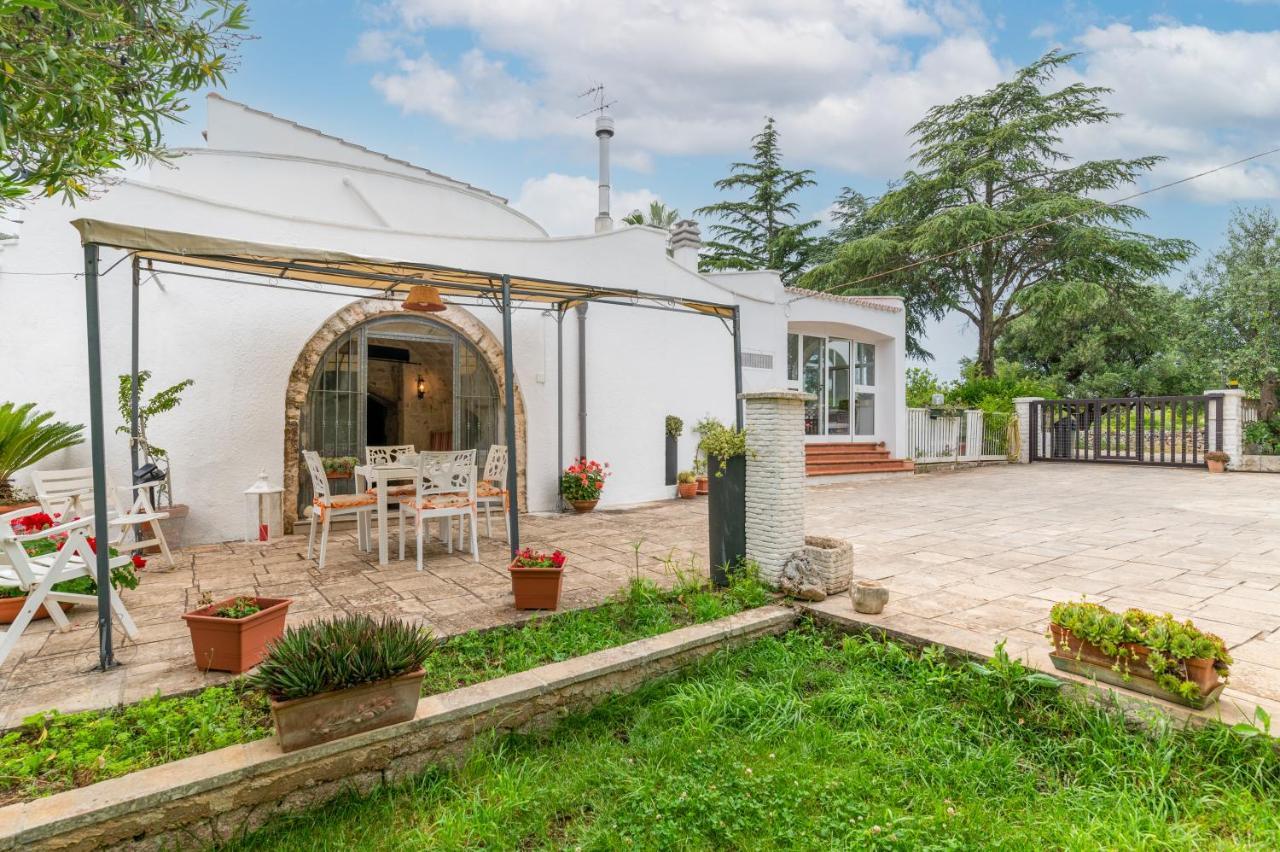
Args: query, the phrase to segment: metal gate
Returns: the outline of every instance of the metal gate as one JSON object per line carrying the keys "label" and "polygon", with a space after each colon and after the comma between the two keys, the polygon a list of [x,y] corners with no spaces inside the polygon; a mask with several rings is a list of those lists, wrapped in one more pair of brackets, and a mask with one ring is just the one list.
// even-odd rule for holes
{"label": "metal gate", "polygon": [[1203,466],[1206,452],[1220,449],[1223,444],[1223,397],[1218,395],[1042,400],[1030,403],[1029,460],[1036,461],[1122,463],[1164,466]]}

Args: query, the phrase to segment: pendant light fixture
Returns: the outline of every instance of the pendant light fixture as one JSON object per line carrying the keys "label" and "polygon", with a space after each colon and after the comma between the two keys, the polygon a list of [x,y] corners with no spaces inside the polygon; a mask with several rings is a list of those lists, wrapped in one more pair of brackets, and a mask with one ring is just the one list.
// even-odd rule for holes
{"label": "pendant light fixture", "polygon": [[403,309],[412,311],[425,312],[438,312],[446,310],[446,306],[437,287],[427,284],[418,284],[411,288],[402,305]]}

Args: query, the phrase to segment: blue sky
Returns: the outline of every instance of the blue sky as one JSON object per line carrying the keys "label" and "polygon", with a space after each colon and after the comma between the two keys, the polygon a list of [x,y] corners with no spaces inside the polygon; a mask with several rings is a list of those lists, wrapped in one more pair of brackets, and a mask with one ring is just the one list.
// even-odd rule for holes
{"label": "blue sky", "polygon": [[[910,165],[906,129],[932,104],[984,89],[1053,46],[1083,52],[1063,81],[1078,79],[1116,89],[1108,102],[1126,116],[1109,128],[1069,136],[1065,147],[1079,157],[1166,155],[1144,187],[1170,180],[1280,144],[1280,0],[1201,2],[995,2],[880,0],[720,0],[716,4],[602,0],[557,0],[555,4],[496,0],[259,0],[250,3],[253,34],[223,94],[502,194],[556,233],[589,232],[594,211],[594,140],[578,92],[599,81],[616,100],[615,216],[656,197],[686,213],[717,198],[710,185],[739,157],[765,114],[776,116],[789,165],[814,169],[817,183],[801,200],[807,216],[821,217],[845,184],[873,195]],[[1151,233],[1191,238],[1205,251],[1216,247],[1233,203],[1272,204],[1280,194],[1280,156],[1144,199]],[[954,318],[930,332],[937,370],[950,376],[973,342]],[[198,145],[204,107],[199,99],[169,140],[175,145]]]}

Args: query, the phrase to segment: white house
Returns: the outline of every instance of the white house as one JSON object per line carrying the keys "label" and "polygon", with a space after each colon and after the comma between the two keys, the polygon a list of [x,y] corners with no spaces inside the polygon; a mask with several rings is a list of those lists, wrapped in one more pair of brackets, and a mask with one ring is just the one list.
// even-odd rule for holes
{"label": "white house", "polygon": [[[101,197],[73,208],[51,199],[34,202],[0,230],[0,400],[29,401],[67,421],[88,422],[82,252],[70,220],[85,217],[149,228],[683,296],[739,306],[744,390],[800,386],[817,394],[805,422],[812,441],[864,449],[836,471],[869,470],[867,444],[885,444],[881,455],[899,456],[905,444],[905,329],[898,298],[835,297],[784,286],[773,272],[704,274],[696,270],[698,236],[691,222],[669,234],[648,227],[613,227],[608,214],[607,157],[602,157],[602,212],[591,235],[555,238],[493,193],[211,94],[205,147],[180,151],[177,159],[115,182]],[[298,480],[299,448],[359,457],[367,444],[486,448],[502,434],[500,314],[495,308],[453,305],[439,314],[409,314],[392,301],[287,289],[267,280],[229,282],[216,276],[142,269],[140,367],[153,371],[155,389],[188,377],[195,381],[180,408],[153,423],[151,438],[170,452],[176,500],[192,506],[186,543],[232,539],[241,533],[242,493],[261,469],[288,486],[288,511],[308,498]],[[664,420],[674,413],[688,425],[708,415],[732,423],[735,407],[732,337],[718,318],[593,303],[582,317],[570,310],[559,329],[554,313],[527,305],[514,316],[514,353],[524,506],[532,512],[557,509],[558,463],[582,452],[612,465],[603,505],[620,505],[670,497],[664,474]],[[105,250],[101,262],[102,355],[108,391],[108,467],[116,482],[129,478],[128,440],[111,432],[121,422],[110,404],[116,376],[130,371],[131,272],[124,252]],[[88,449],[81,446],[42,463],[45,468],[87,465]],[[563,345],[563,437],[559,427],[558,341]],[[690,467],[695,443],[687,430],[679,449],[681,467]]]}

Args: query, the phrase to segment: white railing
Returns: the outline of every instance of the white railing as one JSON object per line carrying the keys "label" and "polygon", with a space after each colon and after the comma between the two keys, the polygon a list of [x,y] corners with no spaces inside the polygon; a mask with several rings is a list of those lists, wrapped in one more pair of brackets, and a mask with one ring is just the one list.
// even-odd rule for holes
{"label": "white railing", "polygon": [[956,414],[945,414],[937,410],[921,408],[908,408],[907,432],[909,457],[918,463],[962,462],[1008,460],[1009,422],[1011,415],[973,410],[966,410]]}

